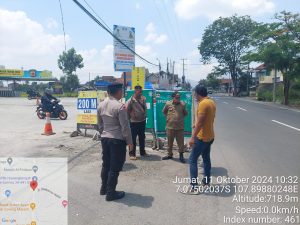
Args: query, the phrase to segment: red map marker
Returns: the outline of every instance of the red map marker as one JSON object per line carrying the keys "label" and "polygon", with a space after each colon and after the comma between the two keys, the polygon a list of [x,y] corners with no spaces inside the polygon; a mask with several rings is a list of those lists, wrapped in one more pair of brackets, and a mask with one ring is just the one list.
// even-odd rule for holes
{"label": "red map marker", "polygon": [[30,182],[30,187],[31,187],[33,191],[37,188],[38,184],[37,181],[33,180]]}

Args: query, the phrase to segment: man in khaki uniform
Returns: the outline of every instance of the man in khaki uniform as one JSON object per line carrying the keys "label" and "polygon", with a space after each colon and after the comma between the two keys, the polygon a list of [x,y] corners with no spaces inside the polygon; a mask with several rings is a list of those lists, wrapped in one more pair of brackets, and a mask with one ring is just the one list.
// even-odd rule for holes
{"label": "man in khaki uniform", "polygon": [[162,160],[166,160],[174,158],[173,157],[173,153],[172,151],[174,139],[176,139],[177,144],[179,148],[180,160],[183,163],[185,163],[185,160],[183,156],[184,148],[184,119],[186,115],[187,117],[188,112],[187,112],[185,103],[181,101],[180,100],[180,95],[178,92],[174,92],[172,95],[173,100],[167,102],[164,107],[163,112],[167,119],[166,129],[168,141],[168,155],[162,158]]}
{"label": "man in khaki uniform", "polygon": [[124,104],[119,101],[123,95],[122,84],[115,83],[108,86],[108,91],[109,97],[100,103],[97,112],[99,132],[101,136],[102,152],[102,161],[103,159],[101,174],[102,183],[100,191],[100,195],[106,195],[106,200],[110,201],[122,198],[125,196],[125,192],[121,191],[116,191],[116,187],[118,180],[119,173],[122,169],[126,158],[126,144],[132,151],[132,140],[129,122]]}

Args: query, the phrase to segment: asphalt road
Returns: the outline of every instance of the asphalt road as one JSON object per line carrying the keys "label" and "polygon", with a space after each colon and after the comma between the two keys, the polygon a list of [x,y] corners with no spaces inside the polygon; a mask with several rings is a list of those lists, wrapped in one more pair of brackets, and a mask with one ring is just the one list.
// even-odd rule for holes
{"label": "asphalt road", "polygon": [[[176,177],[184,178],[189,177],[188,164],[181,164],[176,158],[169,161],[161,161],[161,157],[165,155],[165,151],[155,151],[148,149],[150,157],[133,161],[127,160],[120,175],[118,189],[123,190],[127,193],[125,198],[115,202],[107,202],[99,194],[100,181],[99,177],[101,161],[101,146],[98,142],[85,137],[69,138],[70,133],[75,130],[76,119],[76,100],[71,98],[61,99],[69,113],[69,117],[67,121],[52,120],[52,126],[57,134],[49,137],[42,136],[44,121],[38,120],[34,112],[35,108],[34,102],[19,98],[0,98],[0,157],[67,157],[69,161],[68,183],[69,187],[69,224],[76,225],[111,225],[115,224],[130,225],[147,224],[164,225],[183,224],[189,225],[208,224],[225,224],[225,217],[260,217],[268,215],[274,217],[280,217],[282,224],[289,224],[283,220],[286,216],[294,214],[284,212],[241,215],[236,211],[236,207],[253,207],[277,205],[281,207],[299,207],[299,199],[283,203],[276,202],[262,203],[234,202],[233,199],[237,194],[253,196],[259,194],[265,197],[267,193],[263,193],[257,190],[244,193],[233,188],[238,182],[227,183],[221,182],[216,178],[231,178],[238,177],[251,179],[246,185],[252,186],[251,180],[256,176],[300,176],[299,162],[300,156],[300,112],[291,110],[271,104],[263,104],[237,98],[213,96],[217,106],[217,115],[215,124],[216,138],[212,148],[212,190],[195,196],[179,193],[177,188],[182,188],[188,184],[174,184]],[[217,187],[221,188],[229,185],[230,191],[217,191]],[[202,176],[202,162],[199,166],[199,177]],[[299,196],[299,189],[297,193],[293,192],[288,195]],[[235,224],[233,220],[226,224]],[[261,222],[255,224],[268,224]]]}

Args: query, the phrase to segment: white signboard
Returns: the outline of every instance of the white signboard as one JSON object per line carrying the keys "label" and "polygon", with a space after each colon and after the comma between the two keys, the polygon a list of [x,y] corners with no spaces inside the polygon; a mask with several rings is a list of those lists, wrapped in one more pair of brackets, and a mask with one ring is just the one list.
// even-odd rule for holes
{"label": "white signboard", "polygon": [[[114,37],[114,70],[117,71],[130,72],[135,65],[135,56],[132,52],[116,39]],[[113,30],[114,35],[118,38],[131,49],[135,52],[135,28],[116,25],[114,25]]]}

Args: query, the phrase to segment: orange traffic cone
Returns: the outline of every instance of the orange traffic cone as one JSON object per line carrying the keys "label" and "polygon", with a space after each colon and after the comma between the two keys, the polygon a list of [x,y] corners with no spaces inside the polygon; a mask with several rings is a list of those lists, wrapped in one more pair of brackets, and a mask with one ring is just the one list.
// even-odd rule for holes
{"label": "orange traffic cone", "polygon": [[50,113],[48,112],[46,112],[46,123],[44,129],[44,133],[41,134],[43,135],[47,135],[47,136],[56,134],[53,132],[50,118]]}

